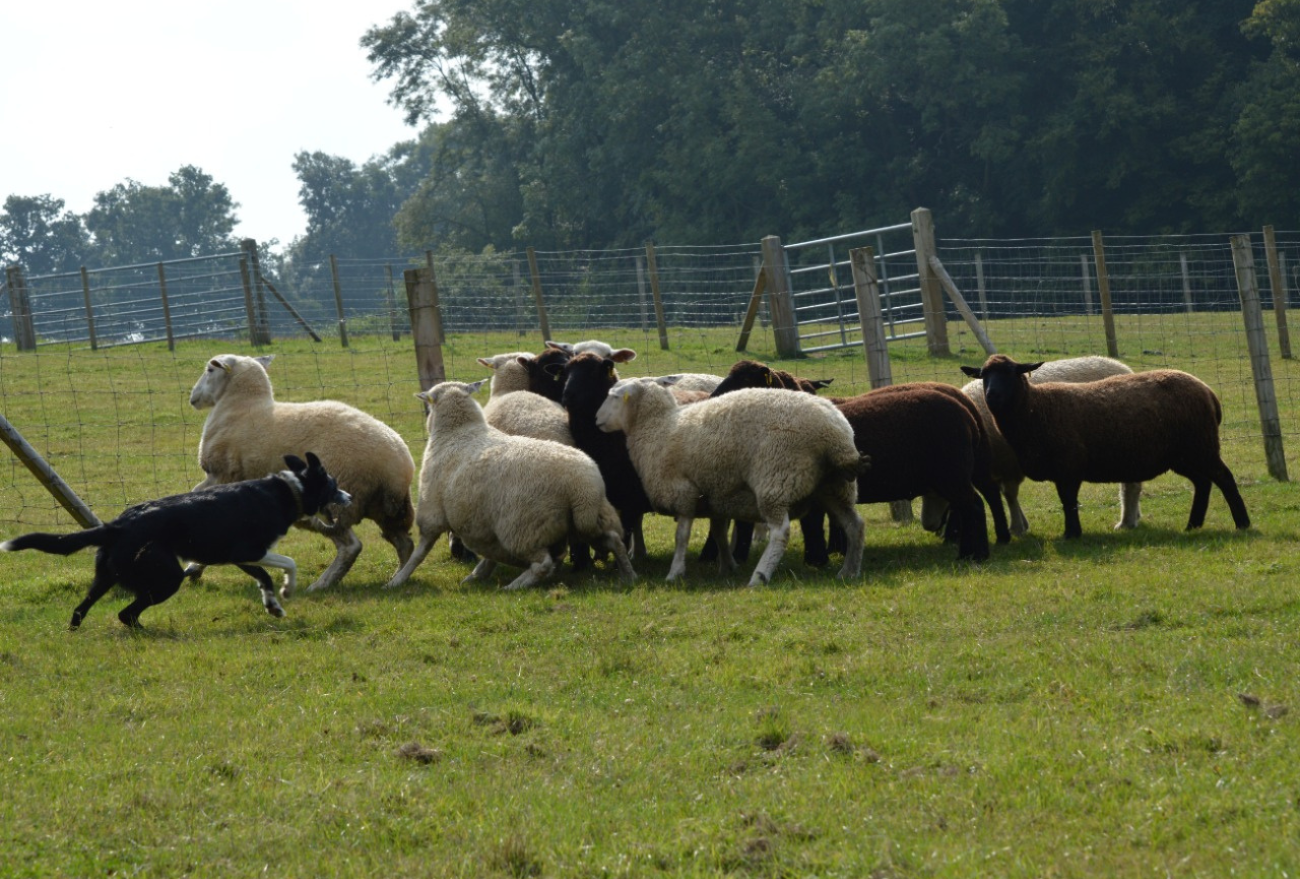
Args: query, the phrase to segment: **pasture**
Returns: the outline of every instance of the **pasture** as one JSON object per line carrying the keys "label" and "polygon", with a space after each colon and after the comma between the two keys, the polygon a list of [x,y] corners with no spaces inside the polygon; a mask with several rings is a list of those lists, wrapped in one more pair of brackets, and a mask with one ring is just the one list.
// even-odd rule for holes
{"label": "pasture", "polygon": [[[1300,604],[1296,592],[1300,502],[1293,486],[1268,479],[1236,314],[1196,314],[1160,321],[1121,317],[1122,357],[1136,369],[1173,365],[1203,377],[1224,400],[1224,457],[1236,475],[1255,527],[1238,533],[1217,490],[1203,531],[1184,533],[1191,486],[1170,475],[1146,485],[1139,529],[1117,534],[1117,486],[1084,486],[1083,540],[1061,541],[1062,516],[1051,485],[1027,483],[1020,494],[1033,529],[978,566],[954,563],[952,548],[879,506],[861,507],[868,528],[862,577],[848,584],[803,565],[797,530],[774,584],[753,590],[693,563],[684,585],[665,585],[672,524],[658,516],[646,525],[652,556],[629,588],[609,570],[560,577],[532,593],[458,584],[468,570],[440,544],[403,589],[382,591],[396,560],[371,523],[359,528],[367,549],[337,590],[292,597],[284,620],[267,616],[248,577],[218,568],[144,616],[144,632],[126,631],[114,617],[124,598],[110,593],[72,634],[67,619],[90,581],[91,553],[62,558],[26,553],[0,556],[0,688],[5,792],[0,801],[0,876],[564,876],[1151,876],[1293,875],[1299,870]],[[209,355],[247,348],[227,342],[100,350],[0,351],[0,408],[105,520],[129,503],[193,486],[201,416],[187,407],[188,390]],[[277,341],[271,372],[278,399],[340,398],[384,419],[406,438],[418,463],[425,441],[409,343],[357,337],[350,348]],[[625,374],[727,370],[735,334],[698,331],[661,353],[650,338],[605,335],[642,353]],[[1000,349],[1022,360],[1098,353],[1095,324],[1023,320],[992,325]],[[6,451],[0,485],[0,535],[73,527]],[[929,359],[921,346],[892,348],[894,379],[963,382],[956,366],[984,359],[954,324],[954,358]],[[834,377],[833,394],[867,389],[860,350],[778,365],[807,377]],[[475,356],[541,345],[507,335],[448,340],[448,376],[482,378]],[[294,531],[280,544],[308,582],[334,555],[328,541]],[[1275,358],[1284,431],[1294,456],[1300,404],[1290,393],[1298,367]]]}

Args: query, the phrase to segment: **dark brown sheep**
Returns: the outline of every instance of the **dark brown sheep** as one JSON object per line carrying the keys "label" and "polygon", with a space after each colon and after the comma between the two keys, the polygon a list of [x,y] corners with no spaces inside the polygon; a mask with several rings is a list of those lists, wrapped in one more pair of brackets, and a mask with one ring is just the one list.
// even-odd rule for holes
{"label": "dark brown sheep", "polygon": [[786,371],[772,368],[755,360],[741,360],[734,364],[722,381],[713,391],[711,396],[718,396],[727,392],[743,388],[782,388],[814,394],[819,390],[829,386],[834,379],[808,379],[797,377]]}
{"label": "dark brown sheep", "polygon": [[982,367],[962,367],[964,373],[982,381],[986,404],[1029,479],[1054,482],[1063,508],[1066,538],[1082,536],[1078,512],[1078,493],[1082,482],[1144,482],[1170,470],[1192,481],[1194,493],[1187,529],[1199,528],[1204,522],[1212,483],[1222,491],[1238,529],[1249,528],[1250,519],[1232,474],[1220,456],[1219,427],[1223,413],[1217,396],[1204,382],[1183,371],[1165,369],[1115,376],[1087,383],[1030,383],[1028,375],[1042,363],[1021,364],[1004,355],[992,355]]}

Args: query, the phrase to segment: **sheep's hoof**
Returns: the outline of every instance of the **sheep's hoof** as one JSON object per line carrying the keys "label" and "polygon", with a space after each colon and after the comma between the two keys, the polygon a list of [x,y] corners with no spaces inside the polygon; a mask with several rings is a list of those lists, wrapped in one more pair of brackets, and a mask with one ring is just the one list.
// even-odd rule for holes
{"label": "sheep's hoof", "polygon": [[268,605],[266,608],[269,614],[278,618],[282,618],[286,616],[286,614],[282,607],[277,604],[275,605]]}

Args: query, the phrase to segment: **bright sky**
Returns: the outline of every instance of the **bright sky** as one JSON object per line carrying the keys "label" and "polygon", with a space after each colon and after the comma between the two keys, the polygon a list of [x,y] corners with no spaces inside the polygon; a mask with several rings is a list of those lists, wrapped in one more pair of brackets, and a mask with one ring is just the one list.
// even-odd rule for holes
{"label": "bright sky", "polygon": [[0,204],[8,195],[51,195],[79,214],[90,210],[94,195],[130,178],[151,186],[166,185],[168,175],[184,165],[195,165],[227,187],[237,207],[237,235],[286,244],[306,229],[291,161],[298,151],[320,151],[362,162],[417,134],[387,102],[387,83],[373,83],[360,39],[367,29],[413,7],[412,0],[321,3],[317,0],[72,0],[45,2],[1,1],[0,11]]}

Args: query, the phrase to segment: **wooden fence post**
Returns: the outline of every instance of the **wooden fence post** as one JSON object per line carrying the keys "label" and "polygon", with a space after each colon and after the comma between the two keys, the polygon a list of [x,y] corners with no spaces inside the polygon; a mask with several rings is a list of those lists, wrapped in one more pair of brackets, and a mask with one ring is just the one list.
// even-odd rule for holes
{"label": "wooden fence post", "polygon": [[164,263],[160,261],[157,266],[161,303],[169,352],[175,350],[175,345],[166,282]]}
{"label": "wooden fence post", "polygon": [[771,235],[763,238],[761,243],[772,330],[778,358],[796,358],[802,356],[797,321],[789,279],[788,266],[785,252],[779,236]]}
{"label": "wooden fence post", "polygon": [[981,253],[976,252],[974,256],[976,274],[978,299],[980,303],[982,319],[987,322],[989,319],[989,312],[983,262]]}
{"label": "wooden fence post", "polygon": [[538,314],[543,343],[551,339],[548,317],[544,301],[540,274],[534,247],[528,246],[526,252],[530,271],[532,290]]}
{"label": "wooden fence post", "polygon": [[669,344],[664,309],[658,273],[655,249],[652,241],[646,241],[645,248],[647,273],[649,277],[653,304],[656,317],[656,322],[661,350],[669,351]]}
{"label": "wooden fence post", "polygon": [[951,353],[948,339],[941,281],[931,267],[930,257],[937,255],[932,213],[927,208],[916,208],[911,215],[912,227],[928,350],[931,356],[945,356]]}
{"label": "wooden fence post", "polygon": [[1287,320],[1287,303],[1286,286],[1279,260],[1274,229],[1273,225],[1266,225],[1263,230],[1273,309],[1277,326],[1280,354],[1283,359],[1292,359]]}
{"label": "wooden fence post", "polygon": [[880,295],[875,268],[874,250],[870,245],[849,250],[849,254],[865,357],[867,364],[871,389],[892,385],[892,371],[888,353],[883,316],[880,304]]}
{"label": "wooden fence post", "polygon": [[446,380],[441,344],[441,324],[435,288],[427,269],[414,268],[403,271],[410,316],[410,322],[421,392]]}
{"label": "wooden fence post", "polygon": [[344,349],[349,347],[348,335],[339,274],[335,255],[331,253],[329,259],[338,323],[341,344]]}
{"label": "wooden fence post", "polygon": [[260,270],[260,257],[258,252],[256,239],[247,238],[240,241],[240,246],[249,262],[256,314],[257,318],[255,322],[257,333],[256,345],[266,345],[272,342],[269,325],[269,319],[262,274]]}
{"label": "wooden fence post", "polygon": [[1186,312],[1190,314],[1194,312],[1194,306],[1189,267],[1186,252],[1180,252],[1180,268],[1185,308]]}
{"label": "wooden fence post", "polygon": [[1092,296],[1090,272],[1088,258],[1087,254],[1080,254],[1083,295],[1086,316],[1093,316],[1095,313],[1095,307]]}
{"label": "wooden fence post", "polygon": [[88,269],[83,265],[80,269],[80,274],[82,283],[84,304],[87,322],[89,342],[92,350],[97,350],[97,340]]}
{"label": "wooden fence post", "polygon": [[1119,358],[1119,353],[1113,311],[1109,278],[1101,230],[1093,230],[1092,241],[1097,274],[1098,291],[1101,303],[1108,355],[1113,358]]}
{"label": "wooden fence post", "polygon": [[1232,253],[1245,327],[1269,473],[1278,481],[1287,482],[1288,478],[1280,421],[1256,276],[1255,264],[1249,236],[1237,235],[1231,238]]}
{"label": "wooden fence post", "polygon": [[390,333],[393,341],[399,341],[401,333],[396,318],[396,307],[393,272],[391,264],[385,264],[386,281],[385,296],[386,304],[389,314]]}
{"label": "wooden fence post", "polygon": [[645,257],[638,254],[635,260],[637,281],[640,328],[642,332],[648,332],[648,312],[646,292]]}
{"label": "wooden fence post", "polygon": [[742,324],[741,332],[735,349],[738,353],[745,351],[752,331],[752,327],[760,308],[763,295],[767,285],[766,276],[766,271],[760,267],[756,277],[755,282]]}
{"label": "wooden fence post", "polygon": [[247,257],[241,256],[239,260],[239,271],[244,294],[246,314],[246,321],[250,343],[257,347],[259,337],[256,326],[256,318],[251,283],[251,278]]}
{"label": "wooden fence post", "polygon": [[19,352],[37,350],[32,311],[21,266],[15,264],[6,268],[6,284],[9,291],[15,338]]}

